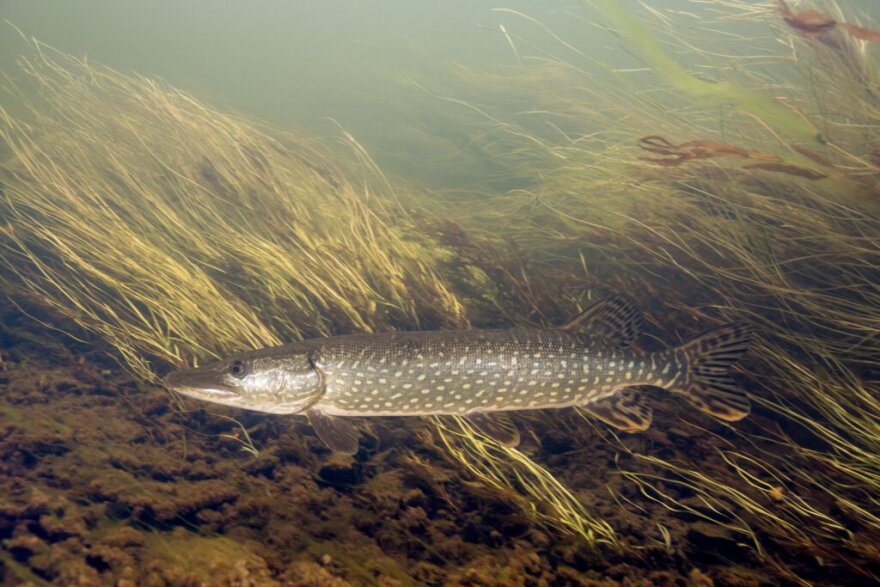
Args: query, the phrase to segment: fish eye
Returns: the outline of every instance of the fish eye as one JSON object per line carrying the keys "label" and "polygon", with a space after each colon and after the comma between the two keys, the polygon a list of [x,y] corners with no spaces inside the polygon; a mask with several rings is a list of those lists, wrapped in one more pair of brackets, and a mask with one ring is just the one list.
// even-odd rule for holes
{"label": "fish eye", "polygon": [[229,373],[234,377],[239,378],[243,378],[247,372],[247,366],[243,361],[237,360],[233,361],[229,367]]}

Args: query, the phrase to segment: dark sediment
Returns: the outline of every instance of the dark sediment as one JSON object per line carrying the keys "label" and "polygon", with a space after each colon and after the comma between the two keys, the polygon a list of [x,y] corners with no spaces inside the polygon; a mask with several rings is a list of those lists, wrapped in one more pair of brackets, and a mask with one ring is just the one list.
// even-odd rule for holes
{"label": "dark sediment", "polygon": [[[579,493],[590,508],[610,521],[625,543],[640,547],[633,551],[592,551],[583,543],[534,524],[503,495],[465,477],[419,434],[430,424],[416,420],[388,419],[370,423],[360,452],[354,459],[338,457],[320,446],[302,419],[231,413],[241,424],[189,404],[181,407],[167,392],[132,382],[102,356],[77,354],[85,349],[48,349],[9,333],[3,333],[0,409],[0,576],[5,584],[108,585],[541,585],[754,585],[786,583],[741,544],[742,539],[719,527],[671,513],[640,497],[638,490],[615,473],[617,455],[587,428],[569,436],[577,421],[564,413],[554,416],[554,431],[543,430],[540,423],[519,422],[533,427],[526,448]],[[696,433],[664,421],[661,407],[652,431],[624,440],[640,451],[677,452],[715,467],[712,451]],[[840,584],[845,574],[821,581],[821,568],[803,568],[818,584]],[[672,533],[671,546],[657,540],[659,522]],[[610,497],[609,488],[645,511],[623,506]],[[257,453],[250,452],[242,427],[247,429]]]}

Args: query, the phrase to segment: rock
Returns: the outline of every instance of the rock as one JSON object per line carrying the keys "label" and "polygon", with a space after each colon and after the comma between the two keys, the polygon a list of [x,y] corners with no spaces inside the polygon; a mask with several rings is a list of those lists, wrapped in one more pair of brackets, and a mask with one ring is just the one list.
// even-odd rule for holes
{"label": "rock", "polygon": [[317,480],[320,484],[325,485],[342,488],[359,484],[363,482],[363,469],[359,462],[350,457],[335,454],[318,470]]}
{"label": "rock", "polygon": [[45,542],[33,534],[27,533],[23,533],[15,536],[7,541],[4,546],[12,555],[18,561],[25,561],[36,553],[47,550],[48,546]]}
{"label": "rock", "polygon": [[693,567],[688,576],[688,587],[714,587],[714,582],[711,577],[705,574],[696,567]]}
{"label": "rock", "polygon": [[287,587],[351,587],[352,584],[344,580],[334,576],[327,570],[316,563],[308,561],[297,561],[290,565],[288,569],[282,577],[283,584]]}
{"label": "rock", "polygon": [[144,536],[141,532],[130,526],[120,526],[107,532],[104,537],[104,541],[108,544],[119,548],[123,548],[141,546],[144,544]]}

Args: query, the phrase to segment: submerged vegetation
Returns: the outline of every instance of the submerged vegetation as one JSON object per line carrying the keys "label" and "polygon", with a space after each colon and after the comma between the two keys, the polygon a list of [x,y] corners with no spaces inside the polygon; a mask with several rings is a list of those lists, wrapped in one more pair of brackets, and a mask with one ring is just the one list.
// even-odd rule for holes
{"label": "submerged vegetation", "polygon": [[466,324],[461,303],[436,272],[437,254],[407,235],[407,222],[392,198],[371,197],[368,187],[353,187],[308,145],[289,136],[274,138],[249,123],[206,107],[188,96],[145,78],[127,76],[62,55],[22,62],[41,98],[23,118],[1,110],[3,143],[13,156],[4,167],[4,219],[6,223],[4,265],[45,302],[86,329],[99,331],[142,378],[153,379],[147,357],[178,365],[237,349],[265,346],[308,335],[327,335],[336,330],[369,331],[394,324],[458,327]]}
{"label": "submerged vegetation", "polygon": [[[740,90],[713,104],[690,87],[696,80],[662,51],[658,42],[643,40],[632,49],[645,67],[630,70],[588,67],[591,59],[560,38],[559,55],[544,52],[533,64],[554,81],[538,80],[547,90],[542,108],[507,119],[489,110],[481,138],[499,161],[508,160],[511,173],[543,179],[493,198],[485,207],[501,211],[489,218],[455,217],[467,229],[491,230],[491,223],[503,224],[535,258],[576,268],[580,263],[594,282],[633,293],[675,315],[683,325],[748,317],[765,335],[749,369],[758,413],[736,431],[709,430],[724,468],[709,475],[683,455],[671,459],[635,454],[637,466],[621,472],[664,507],[730,528],[772,561],[763,544],[768,536],[825,561],[855,566],[864,559],[876,562],[880,487],[878,452],[880,401],[877,392],[880,279],[880,168],[875,156],[880,101],[875,47],[846,37],[833,44],[793,31],[776,4],[720,2],[718,20],[680,29],[681,15],[653,13],[652,30],[663,30],[668,45],[685,49],[691,68],[727,78],[698,84],[719,93],[738,86],[773,100],[774,107],[754,108]],[[526,77],[494,78],[463,72],[466,97],[494,91],[493,102],[503,104],[507,94],[543,92]],[[715,29],[731,21],[771,25],[789,53],[728,33],[722,37]],[[595,2],[626,48],[647,32],[611,3]],[[752,42],[753,55],[735,56],[737,43]],[[706,425],[683,413],[682,419],[701,429]],[[821,142],[806,129],[821,128]]]}
{"label": "submerged vegetation", "polygon": [[[612,30],[638,60],[630,70],[601,63],[547,30],[553,49],[529,49],[515,29],[544,26],[512,10],[504,34],[517,52],[518,67],[501,75],[454,68],[447,79],[426,83],[447,118],[471,136],[463,157],[483,158],[498,177],[472,190],[410,192],[382,175],[353,138],[345,141],[350,163],[334,166],[320,148],[217,111],[170,87],[47,51],[42,46],[22,67],[37,93],[16,93],[27,112],[0,111],[0,136],[9,155],[2,167],[0,262],[17,278],[8,287],[107,340],[140,378],[153,379],[158,365],[183,365],[238,350],[309,336],[395,328],[458,328],[492,322],[480,314],[491,308],[509,322],[550,324],[603,290],[620,290],[638,298],[653,319],[668,314],[682,340],[715,323],[746,317],[763,333],[745,374],[756,414],[733,427],[666,405],[656,423],[679,431],[687,450],[669,451],[586,424],[586,417],[560,423],[583,449],[586,437],[600,438],[617,482],[604,484],[605,500],[658,518],[655,541],[671,549],[698,525],[706,535],[734,537],[782,575],[797,581],[802,558],[874,577],[880,572],[880,312],[880,73],[873,29],[832,3],[807,14],[781,2],[717,1],[712,23],[654,9],[636,19],[613,2],[593,1],[588,14]],[[477,481],[511,495],[532,518],[597,545],[639,549],[642,545],[623,543],[570,471],[594,455],[572,449],[568,464],[541,465],[527,454],[486,440],[460,420],[435,421],[440,447]],[[762,33],[757,40],[725,27],[731,22]],[[527,416],[538,430],[553,415]]]}

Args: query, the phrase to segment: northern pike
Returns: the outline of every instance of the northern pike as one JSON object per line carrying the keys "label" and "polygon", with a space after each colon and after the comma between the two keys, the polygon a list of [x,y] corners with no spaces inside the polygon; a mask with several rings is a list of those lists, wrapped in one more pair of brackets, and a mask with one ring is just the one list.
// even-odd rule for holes
{"label": "northern pike", "polygon": [[750,402],[731,377],[730,368],[748,348],[754,330],[742,321],[721,326],[680,346],[654,352],[635,351],[631,345],[641,331],[641,314],[628,298],[618,295],[599,301],[564,326],[554,329],[525,329],[404,332],[331,336],[241,353],[199,368],[175,371],[166,377],[167,386],[183,395],[228,406],[275,414],[306,414],[319,439],[334,451],[351,454],[358,450],[359,434],[347,417],[451,415],[465,416],[478,430],[510,447],[518,444],[519,433],[503,412],[578,406],[612,427],[628,432],[644,431],[651,425],[652,413],[638,387],[649,384],[683,396],[699,409],[725,421],[737,421],[750,413]]}

